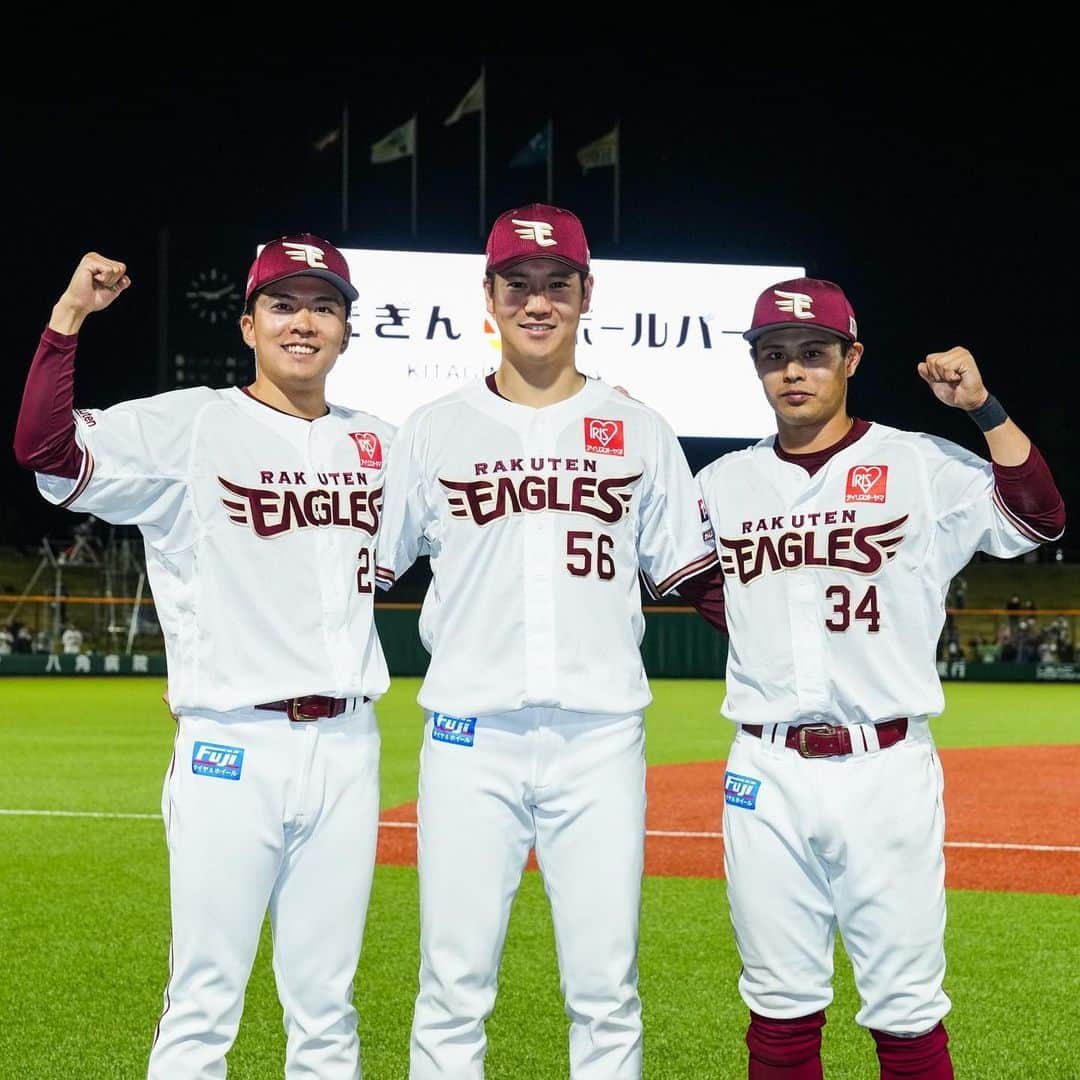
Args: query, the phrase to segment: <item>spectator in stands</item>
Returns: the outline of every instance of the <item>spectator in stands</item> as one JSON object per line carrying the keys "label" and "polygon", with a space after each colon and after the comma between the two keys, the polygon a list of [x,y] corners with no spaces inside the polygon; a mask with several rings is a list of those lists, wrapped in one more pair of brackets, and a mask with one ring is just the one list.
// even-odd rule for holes
{"label": "spectator in stands", "polygon": [[[1008,600],[1005,606],[1010,613],[1017,612],[1021,609],[1021,602],[1018,594],[1013,593]],[[1010,633],[1015,636],[1019,629],[1019,614],[1010,614],[1008,625]]]}
{"label": "spectator in stands", "polygon": [[25,655],[33,652],[33,636],[29,628],[25,625],[21,625],[16,633],[14,649],[16,653]]}
{"label": "spectator in stands", "polygon": [[945,630],[949,638],[960,637],[953,611],[963,609],[966,605],[967,583],[965,578],[958,573],[951,581],[946,599],[946,611]]}
{"label": "spectator in stands", "polygon": [[62,634],[61,638],[61,642],[63,653],[67,655],[77,655],[82,652],[83,640],[83,632],[73,625],[69,624]]}
{"label": "spectator in stands", "polygon": [[1044,630],[1040,636],[1040,659],[1045,662],[1071,663],[1075,655],[1068,622],[1064,615],[1058,615]]}
{"label": "spectator in stands", "polygon": [[1058,658],[1060,662],[1073,662],[1075,656],[1073,642],[1068,620],[1065,615],[1058,615],[1055,621],[1054,626],[1058,644]]}
{"label": "spectator in stands", "polygon": [[6,625],[0,625],[0,656],[4,656],[13,654],[15,638],[11,631],[10,627]]}
{"label": "spectator in stands", "polygon": [[949,606],[959,609],[965,608],[968,585],[966,580],[960,573],[953,578],[950,588],[950,593],[948,599]]}
{"label": "spectator in stands", "polygon": [[1033,663],[1039,660],[1037,630],[1033,620],[1020,619],[1018,633],[1016,640],[1016,661],[1023,663]]}
{"label": "spectator in stands", "polygon": [[34,653],[47,654],[52,653],[53,649],[51,634],[46,629],[42,629],[36,632],[34,640]]}

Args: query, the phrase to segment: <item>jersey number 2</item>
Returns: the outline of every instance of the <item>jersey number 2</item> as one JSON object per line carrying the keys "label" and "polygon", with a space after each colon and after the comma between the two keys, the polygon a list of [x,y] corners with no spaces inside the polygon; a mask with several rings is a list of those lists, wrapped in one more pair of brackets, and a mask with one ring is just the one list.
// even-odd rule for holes
{"label": "jersey number 2", "polygon": [[833,615],[826,619],[825,624],[828,629],[835,632],[842,632],[849,629],[853,619],[864,621],[868,624],[866,628],[871,634],[880,630],[880,614],[878,608],[876,586],[870,585],[852,613],[851,592],[847,586],[835,585],[828,588],[825,594],[827,598],[833,600]]}
{"label": "jersey number 2", "polygon": [[373,590],[371,578],[371,549],[366,548],[359,550],[358,557],[359,563],[357,571],[357,591],[361,594],[370,594]]}

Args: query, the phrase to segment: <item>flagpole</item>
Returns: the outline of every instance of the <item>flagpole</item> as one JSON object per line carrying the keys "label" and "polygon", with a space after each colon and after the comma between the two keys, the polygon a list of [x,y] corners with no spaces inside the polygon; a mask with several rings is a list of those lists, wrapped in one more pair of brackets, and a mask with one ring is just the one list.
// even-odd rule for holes
{"label": "flagpole", "polygon": [[550,117],[547,122],[547,158],[546,162],[547,172],[547,201],[549,205],[553,205],[553,124]]}
{"label": "flagpole", "polygon": [[480,124],[479,151],[479,234],[482,238],[485,234],[486,217],[485,210],[486,180],[485,175],[486,145],[486,87],[485,66],[482,65],[480,77],[481,89]]}
{"label": "flagpole", "polygon": [[614,219],[613,237],[615,245],[619,243],[619,225],[620,209],[619,205],[620,185],[620,139],[619,124],[617,120],[614,128],[615,136],[615,156],[613,173],[614,191],[613,203]]}
{"label": "flagpole", "polygon": [[417,208],[418,186],[418,168],[417,164],[418,154],[417,114],[412,117],[413,131],[412,176],[411,185],[412,189],[411,202],[411,234],[415,240],[417,234]]}
{"label": "flagpole", "polygon": [[349,146],[348,106],[346,102],[343,108],[342,121],[341,170],[341,202],[342,240],[344,241],[349,226],[348,219],[348,180]]}

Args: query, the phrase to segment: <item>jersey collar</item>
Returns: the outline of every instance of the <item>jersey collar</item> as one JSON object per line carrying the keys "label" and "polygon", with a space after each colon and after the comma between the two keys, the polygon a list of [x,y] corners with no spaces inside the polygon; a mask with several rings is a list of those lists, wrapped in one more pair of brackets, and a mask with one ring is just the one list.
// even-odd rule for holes
{"label": "jersey collar", "polygon": [[778,440],[774,441],[774,451],[781,460],[802,466],[812,477],[833,457],[860,439],[870,428],[870,422],[854,417],[852,426],[842,438],[831,446],[822,450],[803,454],[794,454],[784,451],[780,446]]}

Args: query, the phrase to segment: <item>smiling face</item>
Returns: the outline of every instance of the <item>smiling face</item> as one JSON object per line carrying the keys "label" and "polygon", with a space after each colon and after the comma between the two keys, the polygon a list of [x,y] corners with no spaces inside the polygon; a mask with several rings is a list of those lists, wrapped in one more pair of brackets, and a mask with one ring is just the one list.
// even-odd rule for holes
{"label": "smiling face", "polygon": [[321,392],[327,375],[349,342],[348,307],[343,296],[332,284],[318,277],[299,275],[274,282],[254,296],[249,312],[241,316],[240,325],[245,343],[256,351],[257,384],[266,381],[284,393],[297,392],[304,393]]}
{"label": "smiling face", "polygon": [[582,282],[581,273],[558,261],[541,257],[524,261],[499,273],[485,283],[487,311],[495,320],[501,336],[503,357],[516,363],[573,366],[579,317],[589,309],[593,280],[590,274]]}
{"label": "smiling face", "polygon": [[814,329],[795,326],[766,332],[757,339],[753,352],[755,368],[769,402],[777,417],[778,429],[783,437],[786,430],[807,429],[830,432],[833,428],[847,427],[846,395],[848,379],[854,374],[864,349],[860,342],[851,342],[845,357],[841,339],[833,334]]}

